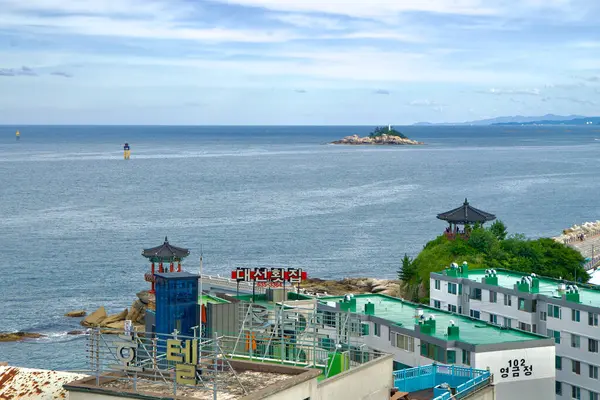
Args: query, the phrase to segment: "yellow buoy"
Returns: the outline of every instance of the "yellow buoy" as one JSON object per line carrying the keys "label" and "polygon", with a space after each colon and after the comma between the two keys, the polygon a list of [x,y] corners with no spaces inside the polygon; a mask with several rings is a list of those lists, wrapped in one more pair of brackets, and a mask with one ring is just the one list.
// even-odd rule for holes
{"label": "yellow buoy", "polygon": [[16,132],[16,140],[19,140],[20,138],[20,133],[18,129]]}
{"label": "yellow buoy", "polygon": [[125,143],[124,148],[124,158],[125,160],[129,160],[130,158],[130,147],[128,143]]}

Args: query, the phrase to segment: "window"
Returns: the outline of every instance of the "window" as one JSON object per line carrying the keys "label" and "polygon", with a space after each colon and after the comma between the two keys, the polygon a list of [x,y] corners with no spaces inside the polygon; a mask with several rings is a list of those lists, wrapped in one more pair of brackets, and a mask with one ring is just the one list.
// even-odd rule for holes
{"label": "window", "polygon": [[572,321],[576,322],[580,322],[580,311],[578,310],[572,309],[571,311]]}
{"label": "window", "polygon": [[540,311],[540,320],[545,321],[547,320],[547,313],[543,311]]}
{"label": "window", "polygon": [[465,350],[462,350],[462,364],[466,365],[470,365],[470,352]]}
{"label": "window", "polygon": [[524,298],[518,298],[518,310],[525,311],[526,311],[525,300]]}
{"label": "window", "polygon": [[558,356],[555,356],[555,368],[558,370],[562,370],[562,357]]}
{"label": "window", "polygon": [[588,324],[591,326],[598,326],[599,315],[595,313],[588,312]]}
{"label": "window", "polygon": [[453,283],[448,283],[448,293],[453,294],[457,294],[457,284]]}
{"label": "window", "polygon": [[376,323],[374,323],[374,335],[380,337],[381,334],[380,329],[380,324]]}
{"label": "window", "polygon": [[512,306],[512,299],[510,295],[504,294],[504,305],[507,306]]}
{"label": "window", "polygon": [[492,303],[497,303],[497,292],[491,291],[489,291],[489,302]]}
{"label": "window", "polygon": [[590,365],[589,366],[589,378],[596,379],[598,379],[598,366]]}
{"label": "window", "polygon": [[504,326],[510,328],[512,327],[512,320],[510,318],[504,317]]}
{"label": "window", "polygon": [[589,394],[590,395],[589,398],[591,400],[600,400],[600,395],[598,393],[590,391]]}
{"label": "window", "polygon": [[440,309],[441,309],[441,305],[440,301],[436,300],[434,300],[433,304],[435,308]]}
{"label": "window", "polygon": [[548,307],[547,314],[548,318],[556,318],[561,319],[562,315],[561,311],[561,307],[555,305],[549,304],[548,303]]}
{"label": "window", "polygon": [[497,315],[493,314],[491,314],[490,313],[489,318],[490,323],[495,324],[497,324]]}
{"label": "window", "polygon": [[476,310],[470,310],[470,316],[473,318],[480,319],[480,311]]}
{"label": "window", "polygon": [[571,347],[576,348],[580,348],[580,336],[573,334],[571,334]]}
{"label": "window", "polygon": [[519,329],[524,331],[531,332],[531,325],[523,322],[519,322]]}
{"label": "window", "polygon": [[572,398],[580,400],[581,398],[580,388],[576,386],[572,386]]}
{"label": "window", "polygon": [[588,339],[588,351],[594,353],[598,353],[598,340],[592,339]]}
{"label": "window", "polygon": [[561,332],[559,331],[554,331],[549,329],[548,332],[548,336],[550,337],[554,337],[556,345],[561,343]]}
{"label": "window", "polygon": [[472,291],[471,295],[471,299],[477,300],[481,300],[482,298],[482,293],[481,289],[477,288],[474,288]]}
{"label": "window", "polygon": [[441,288],[441,284],[440,280],[435,280],[435,288],[436,290],[440,290]]}
{"label": "window", "polygon": [[456,362],[456,351],[454,350],[448,350],[447,353],[447,363],[450,364],[455,364]]}
{"label": "window", "polygon": [[558,395],[562,395],[562,382],[556,381],[555,384],[555,393]]}
{"label": "window", "polygon": [[580,375],[581,369],[581,365],[580,361],[572,360],[571,359],[572,363],[572,372],[578,375]]}
{"label": "window", "polygon": [[462,311],[462,306],[459,306],[458,309],[458,313],[460,314],[464,313]]}
{"label": "window", "polygon": [[533,333],[537,333],[537,326],[538,325],[534,324],[532,326],[532,331]]}
{"label": "window", "polygon": [[454,305],[450,305],[449,303],[448,307],[448,311],[451,312],[456,313],[457,309],[458,308]]}
{"label": "window", "polygon": [[399,333],[393,333],[392,336],[392,344],[393,346],[404,350],[410,352],[414,352],[414,337],[403,335]]}
{"label": "window", "polygon": [[458,294],[462,294],[463,290],[463,286],[462,284],[458,284]]}

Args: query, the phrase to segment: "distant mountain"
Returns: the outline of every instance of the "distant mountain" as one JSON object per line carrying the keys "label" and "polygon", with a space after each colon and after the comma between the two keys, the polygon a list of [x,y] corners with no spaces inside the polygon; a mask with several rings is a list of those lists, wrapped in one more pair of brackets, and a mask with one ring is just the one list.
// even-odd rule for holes
{"label": "distant mountain", "polygon": [[600,125],[600,117],[583,117],[581,118],[568,119],[560,120],[539,120],[527,122],[514,122],[496,123],[492,125],[510,126],[523,125],[590,125],[594,126]]}
{"label": "distant mountain", "polygon": [[575,115],[563,116],[551,114],[549,114],[542,116],[523,116],[519,115],[515,116],[503,116],[494,118],[464,122],[448,123],[437,123],[421,122],[414,124],[419,126],[436,125],[486,125],[509,124],[516,124],[514,125],[529,123],[534,123],[537,121],[564,121],[587,118],[585,116]]}

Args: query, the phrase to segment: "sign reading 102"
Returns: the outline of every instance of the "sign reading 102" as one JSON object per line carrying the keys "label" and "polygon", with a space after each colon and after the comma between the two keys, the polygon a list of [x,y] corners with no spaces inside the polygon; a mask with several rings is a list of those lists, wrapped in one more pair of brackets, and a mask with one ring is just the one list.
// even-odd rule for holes
{"label": "sign reading 102", "polygon": [[531,376],[533,372],[533,366],[527,364],[525,359],[512,359],[508,361],[509,366],[506,368],[501,368],[500,370],[502,378],[508,378],[511,373],[513,378],[519,377],[521,372],[523,372],[525,376]]}

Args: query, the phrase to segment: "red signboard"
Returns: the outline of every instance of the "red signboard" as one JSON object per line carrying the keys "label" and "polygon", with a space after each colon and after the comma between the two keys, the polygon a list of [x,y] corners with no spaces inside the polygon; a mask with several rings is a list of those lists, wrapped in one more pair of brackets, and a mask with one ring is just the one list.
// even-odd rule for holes
{"label": "red signboard", "polygon": [[307,279],[307,273],[298,268],[288,268],[287,270],[283,268],[256,268],[252,269],[248,268],[238,268],[231,272],[231,278],[239,282],[246,281],[251,281],[256,282],[258,286],[278,287],[283,286],[283,282],[299,283]]}

